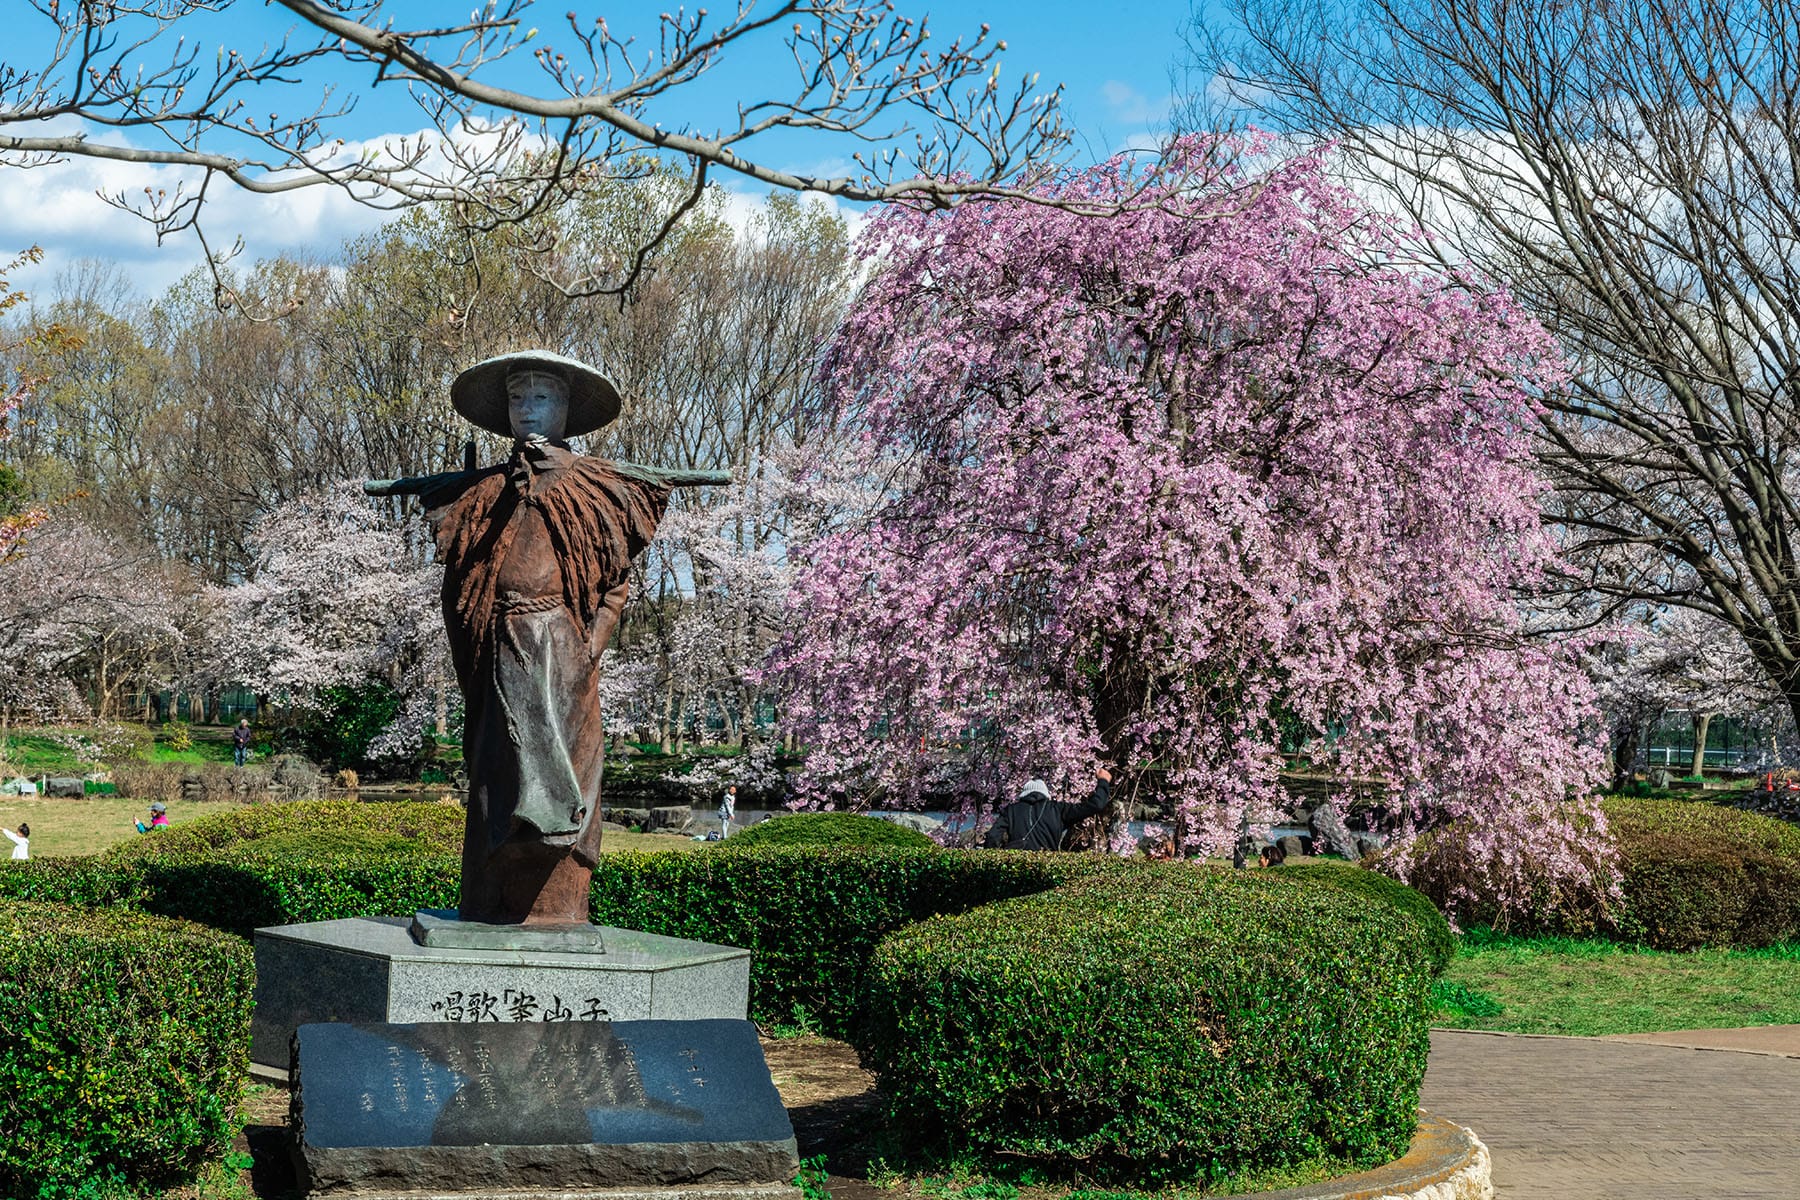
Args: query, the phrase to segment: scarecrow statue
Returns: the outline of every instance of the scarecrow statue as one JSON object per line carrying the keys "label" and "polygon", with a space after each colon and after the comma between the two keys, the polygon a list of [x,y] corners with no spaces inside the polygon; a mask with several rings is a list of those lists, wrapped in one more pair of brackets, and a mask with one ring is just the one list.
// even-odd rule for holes
{"label": "scarecrow statue", "polygon": [[617,417],[622,401],[611,380],[584,363],[542,350],[493,357],[462,372],[452,384],[451,402],[472,424],[514,439],[507,462],[483,469],[364,484],[371,495],[419,494],[426,509],[444,567],[443,606],[451,652],[465,703],[464,761],[469,783],[458,921],[531,927],[587,925],[590,881],[601,842],[600,792],[604,739],[598,692],[601,657],[621,617],[632,559],[651,541],[674,486],[729,482],[726,473],[662,471],[576,454],[564,440],[599,429]]}

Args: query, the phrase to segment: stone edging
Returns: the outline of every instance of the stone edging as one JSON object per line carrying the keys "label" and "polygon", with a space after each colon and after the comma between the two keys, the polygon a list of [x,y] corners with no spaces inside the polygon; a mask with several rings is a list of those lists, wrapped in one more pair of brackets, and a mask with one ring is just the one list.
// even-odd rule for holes
{"label": "stone edging", "polygon": [[1366,1172],[1308,1186],[1255,1194],[1254,1200],[1492,1200],[1491,1159],[1487,1148],[1470,1129],[1421,1111],[1410,1149],[1403,1158]]}

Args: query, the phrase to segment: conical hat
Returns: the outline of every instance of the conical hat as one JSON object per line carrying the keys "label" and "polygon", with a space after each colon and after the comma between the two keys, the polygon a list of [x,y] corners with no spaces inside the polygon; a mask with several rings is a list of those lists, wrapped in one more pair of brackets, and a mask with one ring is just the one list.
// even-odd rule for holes
{"label": "conical hat", "polygon": [[590,365],[546,350],[532,350],[505,354],[489,358],[461,372],[451,386],[451,401],[456,410],[477,426],[508,437],[512,436],[507,389],[507,378],[521,372],[536,371],[564,379],[569,389],[569,407],[564,437],[573,437],[596,430],[616,419],[621,407],[621,398],[613,382]]}

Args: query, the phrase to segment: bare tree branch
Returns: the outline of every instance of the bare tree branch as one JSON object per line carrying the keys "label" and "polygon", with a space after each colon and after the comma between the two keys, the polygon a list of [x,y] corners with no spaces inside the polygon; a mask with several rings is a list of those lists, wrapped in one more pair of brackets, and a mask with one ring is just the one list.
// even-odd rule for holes
{"label": "bare tree branch", "polygon": [[[854,200],[950,206],[971,197],[1029,197],[1035,173],[1055,169],[1068,143],[1056,89],[1039,95],[1035,75],[1003,87],[998,56],[1005,46],[987,30],[937,46],[925,21],[899,15],[890,0],[743,0],[721,21],[701,9],[663,14],[649,45],[616,35],[603,17],[569,12],[560,38],[530,25],[531,0],[486,0],[466,21],[400,28],[376,0],[279,0],[297,22],[277,45],[222,47],[209,61],[200,48],[244,0],[28,0],[48,26],[52,48],[40,63],[0,62],[0,166],[33,167],[80,157],[197,171],[178,188],[105,197],[151,222],[159,238],[198,232],[214,179],[262,196],[329,186],[377,208],[448,202],[472,228],[488,229],[525,219],[559,196],[599,179],[635,178],[675,165],[697,180],[717,170],[772,187]],[[795,70],[788,88],[771,79],[768,95],[743,98],[711,126],[670,124],[659,116],[673,97],[733,54],[771,43],[784,46]],[[350,151],[347,120],[360,96],[406,88],[427,121],[430,132]],[[782,129],[851,140],[855,170],[839,176],[786,170],[770,158],[765,135]],[[650,246],[621,255],[616,278],[583,280],[584,290],[620,291],[639,279]],[[206,243],[224,303],[234,300],[220,264],[231,255]],[[341,88],[345,68],[373,68],[360,92]]]}
{"label": "bare tree branch", "polygon": [[[1576,373],[1566,394],[1546,398],[1540,454],[1557,487],[1549,515],[1566,530],[1582,588],[1608,601],[1682,605],[1709,614],[1733,628],[1794,709],[1800,713],[1800,563],[1793,538],[1800,515],[1800,405],[1800,4],[1792,0],[1341,0],[1292,0],[1237,7],[1247,36],[1200,37],[1216,99],[1222,92],[1302,140],[1335,141],[1343,170],[1439,235],[1435,268],[1476,270],[1502,282],[1560,338]],[[1205,119],[1198,97],[1188,120]]]}

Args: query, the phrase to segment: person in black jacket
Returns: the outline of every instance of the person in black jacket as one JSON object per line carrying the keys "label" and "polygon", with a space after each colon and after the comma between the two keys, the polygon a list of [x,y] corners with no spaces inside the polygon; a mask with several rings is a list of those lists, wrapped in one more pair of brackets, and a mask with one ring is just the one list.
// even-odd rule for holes
{"label": "person in black jacket", "polygon": [[1083,819],[1104,812],[1111,804],[1110,787],[1111,775],[1104,767],[1096,769],[1096,785],[1087,800],[1080,802],[1060,802],[1052,799],[1047,784],[1041,779],[1028,780],[1017,799],[1002,808],[982,841],[985,847],[1021,850],[1058,850],[1069,827]]}

